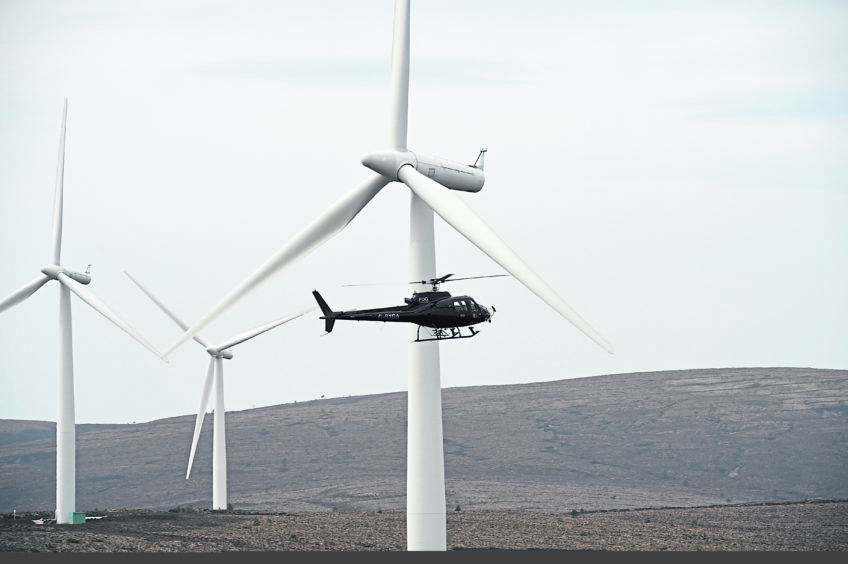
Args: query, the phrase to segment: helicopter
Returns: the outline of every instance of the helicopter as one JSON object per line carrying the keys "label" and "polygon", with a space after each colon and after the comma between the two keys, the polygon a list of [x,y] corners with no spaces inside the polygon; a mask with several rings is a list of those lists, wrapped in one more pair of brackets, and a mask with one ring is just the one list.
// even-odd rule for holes
{"label": "helicopter", "polygon": [[[414,342],[471,338],[480,332],[472,326],[485,322],[491,323],[495,310],[494,306],[488,307],[478,303],[468,295],[452,296],[448,291],[439,291],[440,283],[480,278],[509,276],[505,274],[447,279],[454,275],[448,274],[443,276],[422,281],[409,282],[409,284],[430,284],[433,291],[413,292],[412,297],[403,298],[406,305],[378,308],[343,311],[333,311],[317,290],[312,292],[323,314],[320,318],[325,320],[326,335],[331,332],[337,320],[396,322],[404,322],[417,324],[418,328]],[[420,334],[425,327],[425,335]],[[464,327],[468,329],[467,333],[463,332]]]}

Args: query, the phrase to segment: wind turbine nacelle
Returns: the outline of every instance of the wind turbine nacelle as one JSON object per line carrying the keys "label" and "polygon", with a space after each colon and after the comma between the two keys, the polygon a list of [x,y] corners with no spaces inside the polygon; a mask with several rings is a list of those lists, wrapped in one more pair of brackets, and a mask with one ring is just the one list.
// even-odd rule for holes
{"label": "wind turbine nacelle", "polygon": [[483,170],[472,165],[468,165],[434,156],[418,154],[415,167],[417,171],[449,189],[470,192],[477,192],[482,189],[485,179]]}
{"label": "wind turbine nacelle", "polygon": [[387,150],[367,154],[362,159],[363,165],[395,181],[398,181],[398,172],[402,166],[411,165],[421,174],[449,189],[468,192],[479,192],[485,183],[483,168],[472,165],[468,165],[438,157],[406,151]]}

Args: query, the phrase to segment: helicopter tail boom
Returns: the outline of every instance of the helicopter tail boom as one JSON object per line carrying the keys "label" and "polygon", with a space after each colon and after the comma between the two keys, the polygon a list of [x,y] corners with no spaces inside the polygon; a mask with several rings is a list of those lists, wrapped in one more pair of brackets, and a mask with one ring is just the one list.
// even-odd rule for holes
{"label": "helicopter tail boom", "polygon": [[335,322],[335,311],[334,313],[317,290],[313,290],[313,294],[323,314],[322,318],[325,319],[325,331],[329,334],[332,330]]}

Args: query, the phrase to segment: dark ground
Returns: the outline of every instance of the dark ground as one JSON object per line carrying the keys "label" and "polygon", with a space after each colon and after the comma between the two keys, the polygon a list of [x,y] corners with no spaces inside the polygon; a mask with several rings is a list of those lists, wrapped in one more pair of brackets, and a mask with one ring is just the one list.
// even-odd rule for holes
{"label": "dark ground", "polygon": [[[462,510],[447,512],[447,547],[449,551],[482,550],[661,551],[848,551],[848,500],[799,501],[686,508],[642,509],[562,513],[515,510]],[[52,517],[50,511],[0,516],[0,552],[142,552],[176,552],[183,553],[249,551],[406,551],[406,519],[404,511],[340,511],[284,513],[240,510],[215,512],[190,508],[181,511],[123,510],[100,512],[102,519],[89,519],[82,525],[34,524],[33,519]]]}

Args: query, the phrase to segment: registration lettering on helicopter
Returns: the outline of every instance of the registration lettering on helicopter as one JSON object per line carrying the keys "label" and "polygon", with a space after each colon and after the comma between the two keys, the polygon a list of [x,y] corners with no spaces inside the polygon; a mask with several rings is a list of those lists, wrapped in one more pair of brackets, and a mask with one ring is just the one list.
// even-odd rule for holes
{"label": "registration lettering on helicopter", "polygon": [[395,313],[380,313],[382,314],[378,314],[377,319],[380,320],[395,319],[399,319],[399,314]]}

